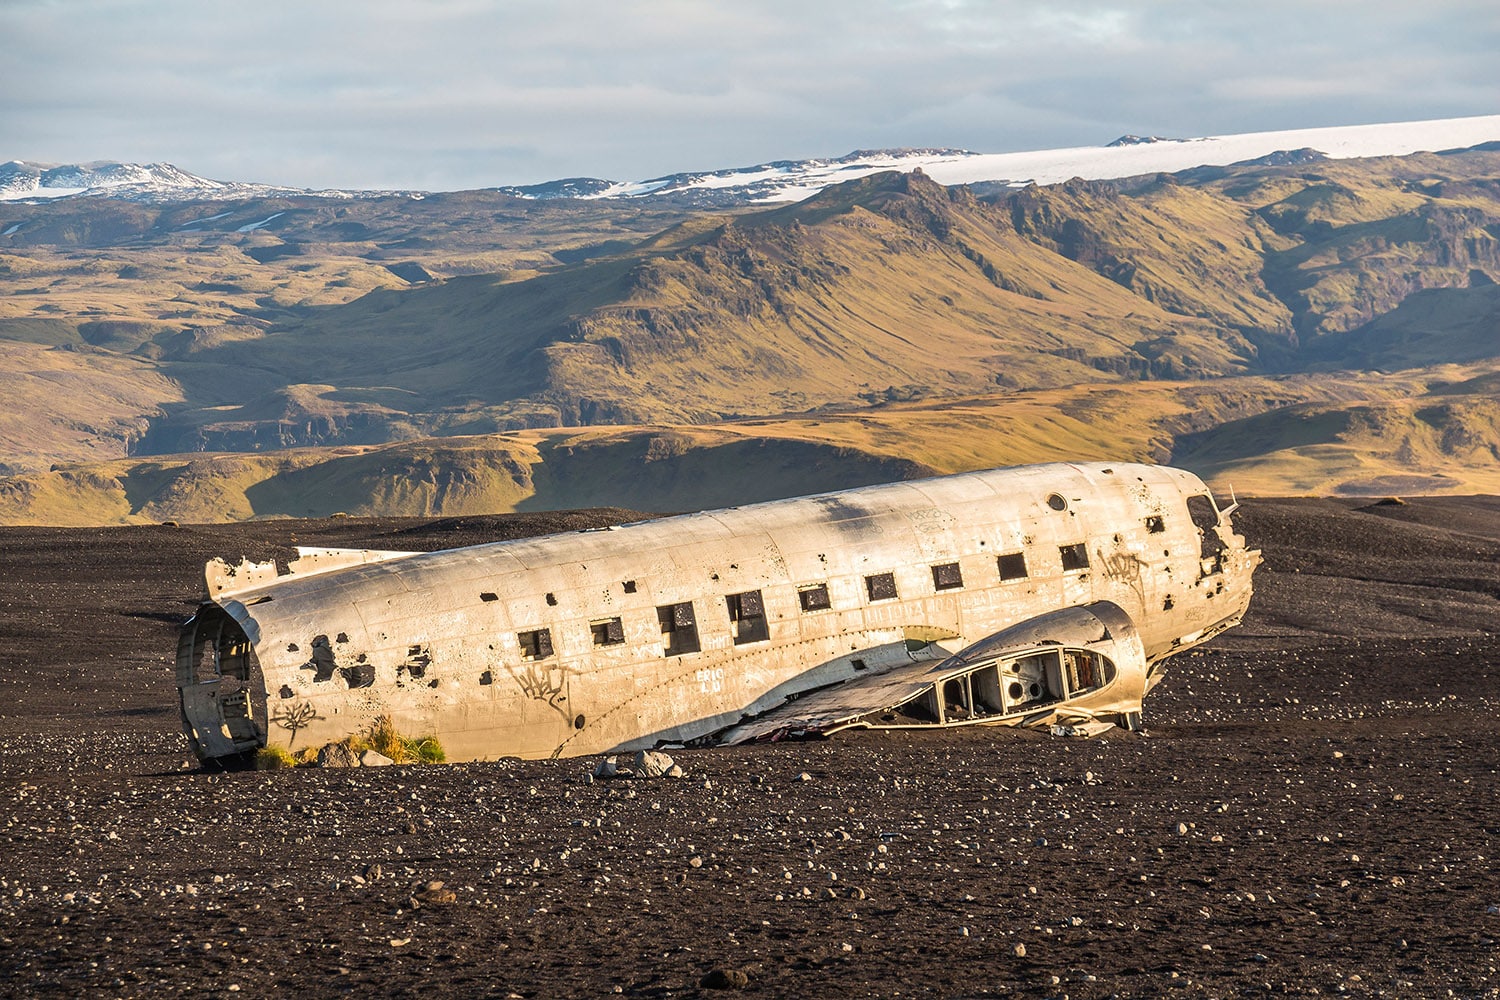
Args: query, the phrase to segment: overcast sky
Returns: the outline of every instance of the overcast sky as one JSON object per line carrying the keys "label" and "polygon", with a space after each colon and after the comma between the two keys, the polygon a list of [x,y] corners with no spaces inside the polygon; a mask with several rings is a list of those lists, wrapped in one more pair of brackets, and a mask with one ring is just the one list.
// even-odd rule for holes
{"label": "overcast sky", "polygon": [[446,190],[584,176],[634,181],[668,173],[899,146],[950,146],[993,152],[1103,144],[1126,132],[1181,137],[1500,113],[1500,4],[1493,0],[1123,0],[1113,3],[1024,0],[400,0],[0,0],[0,159],[167,161],[207,177],[311,187],[389,187]]}

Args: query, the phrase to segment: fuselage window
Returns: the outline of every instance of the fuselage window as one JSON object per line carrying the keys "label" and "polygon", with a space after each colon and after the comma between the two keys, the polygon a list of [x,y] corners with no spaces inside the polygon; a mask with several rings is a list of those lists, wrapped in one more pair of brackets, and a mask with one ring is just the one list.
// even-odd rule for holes
{"label": "fuselage window", "polygon": [[867,592],[870,601],[876,601],[894,599],[898,596],[893,573],[884,573],[865,577]]}
{"label": "fuselage window", "polygon": [[803,612],[809,612],[827,609],[831,607],[831,601],[827,584],[817,584],[817,585],[800,589],[798,593],[800,606]]}
{"label": "fuselage window", "polygon": [[549,628],[519,632],[518,638],[524,660],[536,660],[551,656],[554,652]]}
{"label": "fuselage window", "polygon": [[744,644],[769,639],[768,625],[764,610],[761,591],[757,590],[738,594],[726,595],[726,601],[730,620],[733,628],[735,644]]}
{"label": "fuselage window", "polygon": [[1215,528],[1219,525],[1220,518],[1216,505],[1208,495],[1194,495],[1187,498],[1186,503],[1191,521],[1199,531],[1201,544],[1201,559],[1213,561],[1208,572],[1219,572],[1222,568],[1222,553],[1226,547]]}
{"label": "fuselage window", "polygon": [[1164,517],[1160,514],[1146,517],[1145,523],[1149,533],[1161,533],[1165,531]]}
{"label": "fuselage window", "polygon": [[1098,688],[1104,683],[1099,656],[1091,651],[1081,650],[1069,650],[1064,653],[1064,670],[1068,685],[1068,692],[1070,696]]}
{"label": "fuselage window", "polygon": [[670,656],[697,652],[701,649],[692,605],[689,601],[678,604],[658,606],[658,614],[663,640],[664,654]]}
{"label": "fuselage window", "polygon": [[936,565],[931,567],[935,589],[939,591],[962,588],[964,583],[958,562],[944,564]]}
{"label": "fuselage window", "polygon": [[590,626],[594,646],[604,646],[620,644],[624,642],[622,622],[620,618],[616,617],[599,621],[591,622]]}
{"label": "fuselage window", "polygon": [[1086,543],[1076,543],[1060,546],[1059,549],[1063,571],[1079,570],[1088,568],[1089,562]]}
{"label": "fuselage window", "polygon": [[1024,579],[1028,575],[1025,557],[1023,552],[1017,552],[998,556],[998,565],[999,575],[1002,580]]}
{"label": "fuselage window", "polygon": [[1202,531],[1207,531],[1217,526],[1219,522],[1219,515],[1215,504],[1208,495],[1192,495],[1187,498],[1186,503],[1190,518],[1193,524]]}

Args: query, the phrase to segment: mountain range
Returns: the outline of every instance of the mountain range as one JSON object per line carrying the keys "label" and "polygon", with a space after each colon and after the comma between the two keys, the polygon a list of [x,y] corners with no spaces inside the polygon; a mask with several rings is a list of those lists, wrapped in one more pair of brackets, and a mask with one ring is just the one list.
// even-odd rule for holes
{"label": "mountain range", "polygon": [[[1500,140],[1500,115],[1470,118],[1291,130],[1184,139],[1124,135],[1103,146],[993,154],[950,148],[860,149],[840,157],[781,160],[746,167],[679,173],[630,183],[582,176],[526,185],[500,185],[492,189],[519,197],[543,199],[665,199],[708,208],[800,200],[834,184],[889,170],[921,170],[945,185],[1020,186],[1055,183],[1072,178],[1105,179],[1249,162],[1288,162],[1289,158],[1338,158],[1384,156],[1470,147]],[[144,202],[219,201],[298,195],[336,199],[401,195],[418,198],[433,192],[335,189],[319,190],[202,178],[168,163],[138,164],[103,161],[80,164],[42,164],[14,160],[0,165],[0,201],[101,195]]]}
{"label": "mountain range", "polygon": [[[1068,457],[1173,460],[1241,492],[1395,493],[1500,490],[1500,155],[1495,118],[1329,131],[1320,146],[1262,139],[1136,140],[1087,152],[1119,176],[1038,183],[939,184],[944,170],[979,157],[946,150],[871,153],[799,167],[810,197],[761,204],[768,188],[715,208],[696,196],[628,195],[579,182],[569,198],[499,191],[325,197],[299,191],[188,202],[108,197],[19,198],[0,203],[0,433],[0,522],[98,523],[332,513],[444,514],[602,504],[669,511],[967,468]],[[679,191],[748,190],[775,170],[682,176]],[[1146,154],[1192,160],[1177,172],[1136,171],[1145,160]],[[1376,159],[1355,155],[1376,140],[1405,153]],[[923,160],[902,170],[873,169],[882,156]]]}

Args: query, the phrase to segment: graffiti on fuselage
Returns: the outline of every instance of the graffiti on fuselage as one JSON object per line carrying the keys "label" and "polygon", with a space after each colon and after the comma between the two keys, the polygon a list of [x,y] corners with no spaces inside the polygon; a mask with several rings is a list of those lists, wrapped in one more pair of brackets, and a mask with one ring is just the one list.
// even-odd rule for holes
{"label": "graffiti on fuselage", "polygon": [[563,667],[539,662],[526,662],[517,667],[510,667],[509,672],[523,692],[529,698],[545,704],[565,718],[569,718],[566,689],[568,675]]}

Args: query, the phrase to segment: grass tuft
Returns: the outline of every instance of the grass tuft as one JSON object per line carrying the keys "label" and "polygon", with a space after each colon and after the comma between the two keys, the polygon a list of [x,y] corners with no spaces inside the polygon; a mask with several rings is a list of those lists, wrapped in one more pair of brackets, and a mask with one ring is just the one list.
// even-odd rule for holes
{"label": "grass tuft", "polygon": [[257,750],[255,757],[255,769],[259,771],[274,770],[297,767],[299,762],[287,749],[279,746],[266,746]]}
{"label": "grass tuft", "polygon": [[381,715],[374,720],[362,736],[351,739],[349,746],[357,753],[364,749],[372,749],[398,763],[443,763],[446,759],[445,752],[436,737],[406,737],[398,732],[391,715]]}
{"label": "grass tuft", "polygon": [[446,761],[446,754],[438,741],[433,736],[410,741],[407,741],[408,750],[416,760],[422,763],[442,763]]}

